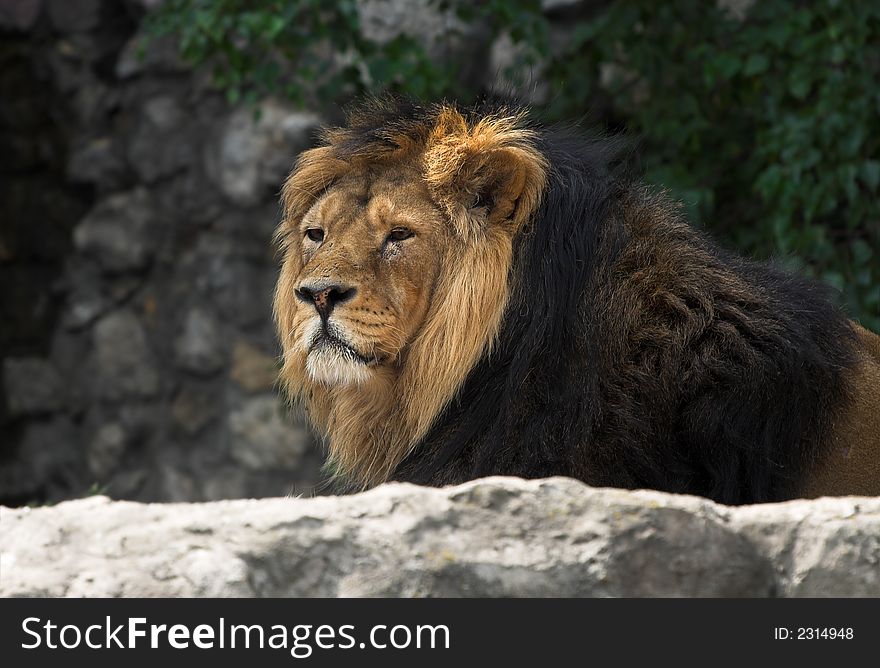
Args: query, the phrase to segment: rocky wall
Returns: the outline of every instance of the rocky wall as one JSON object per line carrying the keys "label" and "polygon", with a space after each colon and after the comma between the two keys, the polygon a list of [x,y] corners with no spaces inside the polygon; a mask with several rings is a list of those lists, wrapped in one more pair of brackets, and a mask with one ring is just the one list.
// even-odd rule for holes
{"label": "rocky wall", "polygon": [[3,164],[0,264],[2,389],[0,423],[0,501],[11,504],[54,501],[99,491],[118,498],[183,501],[312,492],[319,481],[321,455],[299,414],[287,412],[274,388],[277,352],[271,321],[270,300],[277,272],[270,236],[278,219],[277,192],[297,153],[312,144],[319,116],[269,99],[254,108],[228,106],[203,72],[192,72],[181,63],[171,42],[153,42],[142,52],[140,31],[143,3],[100,0],[5,2],[0,7],[0,75]]}

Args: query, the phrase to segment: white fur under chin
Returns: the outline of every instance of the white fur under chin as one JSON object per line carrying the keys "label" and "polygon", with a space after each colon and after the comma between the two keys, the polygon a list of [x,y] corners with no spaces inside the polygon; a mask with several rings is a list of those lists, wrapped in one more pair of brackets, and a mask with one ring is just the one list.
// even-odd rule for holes
{"label": "white fur under chin", "polygon": [[314,350],[308,355],[306,363],[307,370],[311,378],[316,382],[328,385],[339,386],[364,384],[369,380],[371,372],[368,366],[343,350],[333,347],[324,347]]}
{"label": "white fur under chin", "polygon": [[[308,352],[306,362],[306,369],[313,381],[330,386],[361,385],[370,379],[371,371],[367,365],[343,349],[331,346],[325,346],[309,350],[321,329],[321,320],[316,317],[304,327],[300,343],[303,350]],[[341,329],[335,325],[337,335],[346,335]]]}

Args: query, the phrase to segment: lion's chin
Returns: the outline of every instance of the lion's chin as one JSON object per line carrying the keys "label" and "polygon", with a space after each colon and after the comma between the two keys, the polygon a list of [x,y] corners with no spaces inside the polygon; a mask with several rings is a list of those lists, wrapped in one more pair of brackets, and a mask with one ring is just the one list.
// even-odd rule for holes
{"label": "lion's chin", "polygon": [[313,350],[308,355],[306,362],[307,372],[313,381],[330,386],[360,385],[366,383],[372,376],[371,367],[355,355],[344,349],[333,346],[324,346]]}

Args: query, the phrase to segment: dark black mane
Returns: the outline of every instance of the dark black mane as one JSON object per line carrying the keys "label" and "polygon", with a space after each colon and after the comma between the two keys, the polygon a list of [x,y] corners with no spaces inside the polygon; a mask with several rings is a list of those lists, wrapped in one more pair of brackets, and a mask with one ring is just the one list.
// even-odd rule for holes
{"label": "dark black mane", "polygon": [[[573,476],[595,485],[651,488],[706,496],[729,504],[787,499],[818,454],[835,410],[848,394],[843,371],[853,364],[852,331],[845,316],[817,283],[726,253],[681,220],[678,212],[664,195],[651,192],[630,178],[621,166],[626,146],[616,139],[586,139],[573,129],[536,127],[540,137],[537,146],[551,166],[547,191],[532,225],[518,237],[506,317],[496,347],[472,371],[460,391],[392,478],[424,484],[452,484],[484,475]],[[376,141],[386,122],[407,123],[394,112],[363,133],[364,140]],[[416,119],[431,111],[418,106],[407,113]],[[656,224],[643,221],[658,210]]]}

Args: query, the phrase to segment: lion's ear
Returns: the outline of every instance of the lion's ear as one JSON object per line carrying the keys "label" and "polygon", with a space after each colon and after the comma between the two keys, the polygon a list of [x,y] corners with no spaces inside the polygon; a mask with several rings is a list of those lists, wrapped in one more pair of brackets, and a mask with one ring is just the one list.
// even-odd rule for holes
{"label": "lion's ear", "polygon": [[447,107],[440,114],[427,143],[425,155],[425,174],[433,197],[448,213],[458,233],[468,239],[490,225],[507,224],[514,233],[533,214],[539,203],[546,182],[547,166],[545,158],[534,146],[534,132],[522,126],[522,117],[517,115],[487,117],[470,126],[459,112]]}

